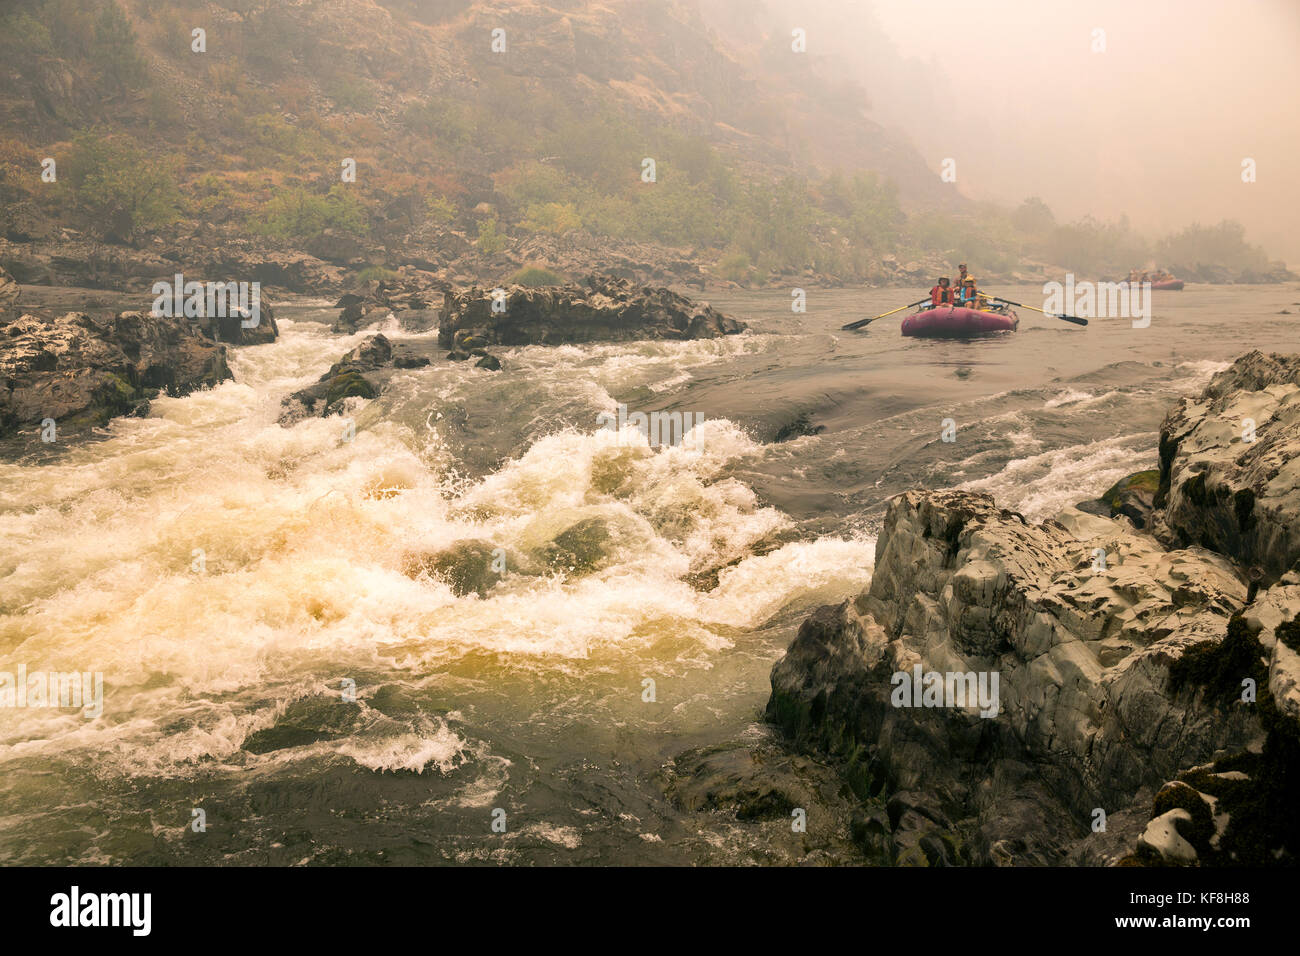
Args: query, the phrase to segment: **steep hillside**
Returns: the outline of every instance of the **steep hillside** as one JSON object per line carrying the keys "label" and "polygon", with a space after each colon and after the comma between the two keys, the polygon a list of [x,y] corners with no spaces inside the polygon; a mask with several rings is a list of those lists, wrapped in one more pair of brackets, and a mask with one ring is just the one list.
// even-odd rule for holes
{"label": "steep hillside", "polygon": [[[132,243],[149,234],[198,240],[250,235],[306,249],[340,264],[394,266],[411,259],[443,268],[468,250],[488,259],[533,236],[542,261],[581,268],[582,235],[698,251],[708,264],[725,258],[732,273],[819,270],[868,277],[870,248],[893,242],[902,217],[891,184],[852,172],[922,165],[909,148],[845,107],[846,97],[787,49],[791,67],[773,70],[771,55],[747,62],[727,50],[690,5],[672,0],[474,3],[359,0],[201,3],[111,0],[83,6],[64,0],[18,0],[6,15],[4,98],[1,104],[7,236],[12,240],[49,238],[52,224],[77,226],[92,237]],[[833,181],[809,164],[806,145],[826,131],[847,129]],[[163,181],[143,200],[131,184],[143,169]],[[58,160],[58,181],[39,182],[40,160]],[[342,163],[356,161],[356,182],[344,182]],[[646,182],[646,159],[654,159],[654,182]]]}
{"label": "steep hillside", "polygon": [[[291,256],[278,271],[316,276],[301,289],[331,287],[334,273],[410,267],[449,281],[503,281],[525,265],[540,265],[572,278],[589,270],[674,282],[920,282],[963,258],[979,263],[982,276],[1036,277],[1046,234],[1026,232],[1006,210],[974,206],[939,181],[910,144],[868,117],[869,92],[842,78],[834,61],[816,50],[797,52],[779,18],[747,16],[732,0],[218,0],[9,0],[0,20],[0,261],[24,282],[143,282],[160,264],[131,248],[198,269],[221,269],[273,253]],[[1056,260],[1080,270],[1120,266],[1067,258],[1086,244],[1068,235]]]}

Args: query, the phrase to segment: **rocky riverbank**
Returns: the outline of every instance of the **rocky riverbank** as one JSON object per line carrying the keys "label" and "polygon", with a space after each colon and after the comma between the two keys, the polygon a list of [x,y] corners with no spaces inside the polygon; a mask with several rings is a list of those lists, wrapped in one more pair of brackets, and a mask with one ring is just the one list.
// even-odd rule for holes
{"label": "rocky riverbank", "polygon": [[[861,800],[858,842],[875,859],[915,865],[1294,863],[1300,846],[1287,809],[1297,797],[1294,768],[1300,746],[1299,582],[1300,471],[1294,447],[1300,439],[1300,356],[1246,355],[1171,413],[1162,429],[1159,476],[1149,512],[1132,516],[1113,500],[1115,519],[1072,509],[1038,525],[999,507],[985,494],[910,491],[891,502],[878,542],[872,584],[853,600],[813,612],[773,673],[767,716],[802,750],[830,758]],[[1149,476],[1112,491],[1121,497],[1149,492]]]}
{"label": "rocky riverbank", "polygon": [[[63,429],[77,430],[101,424],[116,416],[145,413],[150,399],[161,393],[181,395],[231,379],[224,338],[240,338],[240,329],[225,329],[220,321],[209,325],[184,318],[155,317],[146,311],[97,310],[60,312],[23,309],[18,285],[0,269],[0,438],[8,438],[24,430],[55,437]],[[272,337],[275,323],[265,303],[262,318]]]}
{"label": "rocky riverbank", "polygon": [[[498,298],[492,290],[452,290],[427,273],[409,272],[390,279],[375,279],[337,301],[340,312],[334,330],[347,334],[394,319],[404,331],[427,332],[438,327],[438,338],[394,344],[378,333],[336,362],[319,382],[286,398],[281,419],[286,424],[307,415],[340,414],[348,398],[376,398],[396,371],[424,366],[436,361],[468,361],[491,372],[503,368],[486,347],[659,339],[709,338],[744,331],[746,324],[664,288],[641,287],[618,277],[590,277],[585,284],[536,288],[509,285]],[[101,424],[114,416],[146,413],[149,399],[163,391],[175,396],[231,378],[225,346],[264,344],[279,335],[272,306],[263,297],[259,326],[246,330],[237,318],[172,318],[152,315],[143,292],[105,292],[39,287],[30,311],[15,278],[0,271],[0,439],[49,421],[75,428]]]}

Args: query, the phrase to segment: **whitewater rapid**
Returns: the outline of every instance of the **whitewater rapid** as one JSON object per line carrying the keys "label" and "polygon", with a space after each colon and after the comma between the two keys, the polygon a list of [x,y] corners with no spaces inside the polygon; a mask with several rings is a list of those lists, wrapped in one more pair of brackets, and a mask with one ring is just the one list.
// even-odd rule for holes
{"label": "whitewater rapid", "polygon": [[[867,582],[874,544],[868,537],[788,541],[755,557],[755,545],[777,540],[791,522],[723,469],[763,450],[731,421],[707,420],[687,447],[651,448],[639,432],[595,428],[595,415],[613,406],[609,392],[670,364],[678,377],[754,342],[518,350],[505,359],[569,401],[586,402],[593,427],[552,429],[488,475],[467,479],[439,435],[445,397],[461,389],[494,387],[490,372],[456,366],[431,374],[418,369],[393,386],[394,403],[423,402],[420,426],[387,420],[378,402],[354,402],[355,437],[338,417],[278,425],[279,400],[366,336],[325,336],[316,325],[285,320],[280,342],[234,354],[235,381],[187,397],[156,399],[148,418],[115,420],[103,436],[42,467],[0,464],[0,579],[4,580],[0,643],[5,655],[51,671],[102,671],[106,687],[103,716],[35,709],[0,711],[0,762],[84,761],[101,774],[186,776],[335,754],[373,771],[445,772],[470,762],[484,768],[465,785],[481,801],[495,774],[491,741],[471,739],[449,714],[384,715],[367,701],[381,687],[491,679],[533,695],[551,675],[579,676],[589,683],[584,701],[537,699],[533,711],[553,705],[603,721],[635,711],[641,681],[679,681],[682,703],[707,696],[708,670],[750,630],[783,609],[841,597]],[[409,574],[408,556],[437,553],[463,541],[489,542],[509,556],[535,554],[565,529],[594,517],[608,531],[606,550],[586,573],[508,569],[486,595],[459,596],[437,576]],[[347,680],[356,681],[361,718],[334,739],[250,754],[248,741],[277,724],[296,701],[339,698]],[[699,591],[685,580],[692,572],[716,568],[716,586]]]}
{"label": "whitewater rapid", "polygon": [[[182,398],[157,398],[146,418],[118,418],[94,436],[0,463],[0,669],[102,674],[103,711],[0,707],[0,860],[9,863],[798,863],[807,852],[781,820],[752,823],[684,806],[669,796],[677,766],[698,766],[694,754],[742,754],[735,766],[761,766],[781,749],[762,720],[770,672],[812,607],[848,599],[870,583],[876,535],[889,498],[909,488],[967,488],[1040,520],[1155,462],[1159,424],[1171,405],[1245,348],[1222,330],[1224,302],[1244,303],[1253,346],[1283,348],[1293,332],[1276,314],[1275,289],[1233,289],[1168,300],[1150,330],[1024,322],[1018,334],[971,343],[913,341],[884,326],[854,337],[835,332],[847,320],[896,306],[897,290],[820,290],[803,316],[781,294],[745,293],[715,305],[750,322],[752,331],[718,340],[502,349],[503,372],[445,362],[397,373],[377,400],[354,399],[344,416],[280,424],[281,402],[377,330],[337,337],[325,302],[277,303],[280,341],[230,352],[235,381]],[[691,443],[653,449],[635,428],[614,433],[597,420],[620,405],[704,414]],[[476,593],[429,569],[453,548],[499,550],[505,568]],[[555,562],[556,542],[576,528],[593,530],[575,563]],[[828,779],[810,820],[844,811],[837,783]],[[775,442],[783,427],[802,419],[825,431]],[[511,819],[504,834],[489,829],[497,809]],[[829,857],[855,853],[846,832]],[[196,810],[212,823],[205,834],[190,826]],[[942,441],[944,419],[955,422],[956,442]]]}

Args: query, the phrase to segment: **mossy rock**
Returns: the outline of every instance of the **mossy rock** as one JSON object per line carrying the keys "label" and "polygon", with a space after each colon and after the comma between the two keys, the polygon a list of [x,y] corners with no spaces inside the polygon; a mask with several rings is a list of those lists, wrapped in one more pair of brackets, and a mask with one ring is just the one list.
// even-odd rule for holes
{"label": "mossy rock", "polygon": [[1175,693],[1187,686],[1204,687],[1208,700],[1223,707],[1240,699],[1243,678],[1254,678],[1257,688],[1267,686],[1267,669],[1262,662],[1265,652],[1255,635],[1251,633],[1243,617],[1239,613],[1229,621],[1225,638],[1219,642],[1208,642],[1189,648],[1170,666],[1170,687]]}
{"label": "mossy rock", "polygon": [[360,717],[359,705],[331,696],[314,696],[291,702],[272,727],[254,732],[245,740],[243,748],[248,753],[263,754],[293,747],[304,746],[324,740],[338,739],[351,733]]}
{"label": "mossy rock", "polygon": [[[1255,679],[1259,696],[1255,705],[1265,737],[1262,753],[1241,752],[1215,760],[1211,773],[1200,767],[1184,773],[1186,790],[1164,788],[1154,807],[1158,814],[1178,805],[1193,815],[1191,832],[1182,833],[1197,849],[1204,865],[1294,866],[1300,858],[1300,817],[1293,811],[1300,802],[1300,723],[1279,712],[1269,689],[1262,645],[1248,630],[1242,616],[1230,620],[1224,641],[1193,647],[1170,667],[1172,689],[1190,685],[1204,687],[1210,702],[1235,705],[1240,701],[1241,681],[1245,676]],[[1217,798],[1216,812],[1228,814],[1228,823],[1220,837],[1218,847],[1202,849],[1192,838],[1203,834],[1203,819],[1198,822],[1196,804],[1184,799],[1194,788]],[[1300,617],[1278,627],[1279,639],[1297,640],[1300,624]],[[1233,780],[1212,776],[1233,771],[1248,775],[1246,780]]]}
{"label": "mossy rock", "polygon": [[335,376],[330,380],[326,394],[326,403],[327,409],[350,397],[358,397],[366,399],[374,399],[378,393],[374,385],[358,372],[354,371],[348,371]]}
{"label": "mossy rock", "polygon": [[1300,615],[1291,621],[1278,626],[1275,631],[1276,638],[1293,651],[1300,653]]}
{"label": "mossy rock", "polygon": [[1131,519],[1137,528],[1145,527],[1155,503],[1160,483],[1160,472],[1156,470],[1146,470],[1129,475],[1119,480],[1095,500],[1080,503],[1077,507],[1086,512],[1113,518],[1123,515]]}
{"label": "mossy rock", "polygon": [[554,271],[538,266],[525,266],[514,273],[510,278],[510,283],[530,287],[559,286],[565,283],[564,277]]}

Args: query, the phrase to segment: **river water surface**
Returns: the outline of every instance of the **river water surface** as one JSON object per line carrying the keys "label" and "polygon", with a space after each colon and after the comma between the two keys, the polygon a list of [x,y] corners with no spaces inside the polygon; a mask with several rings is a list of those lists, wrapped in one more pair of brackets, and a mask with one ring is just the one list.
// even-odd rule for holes
{"label": "river water surface", "polygon": [[[278,305],[279,342],[231,351],[236,381],[181,399],[157,399],[148,418],[116,420],[94,439],[14,453],[0,463],[0,670],[102,672],[103,714],[27,707],[0,709],[0,863],[114,864],[797,863],[805,857],[786,820],[746,822],[672,799],[665,786],[684,753],[717,746],[779,748],[761,721],[770,671],[811,607],[844,599],[869,584],[876,532],[888,497],[912,487],[978,489],[1036,519],[1100,492],[1122,475],[1155,465],[1159,424],[1170,404],[1248,350],[1295,351],[1298,290],[1290,286],[1192,286],[1156,297],[1150,328],[1100,318],[1084,330],[1022,309],[1018,333],[964,342],[902,339],[895,316],[851,334],[839,326],[919,296],[904,290],[812,290],[802,315],[783,291],[712,295],[711,304],[750,323],[751,332],[719,340],[501,349],[502,373],[449,362],[403,372],[380,398],[354,407],[355,438],[337,417],[277,425],[282,397],[312,381],[365,336],[328,333],[335,312],[307,299]],[[507,571],[484,595],[462,595],[411,563],[461,541],[499,548]],[[689,445],[651,449],[641,435],[598,428],[596,416],[622,402],[632,411],[689,411],[705,416]],[[581,521],[580,546],[557,564],[554,540]],[[1039,288],[995,289],[1022,302],[1041,302]],[[799,420],[820,433],[772,441]],[[841,847],[818,861],[861,863]],[[948,418],[957,440],[940,440]]]}

